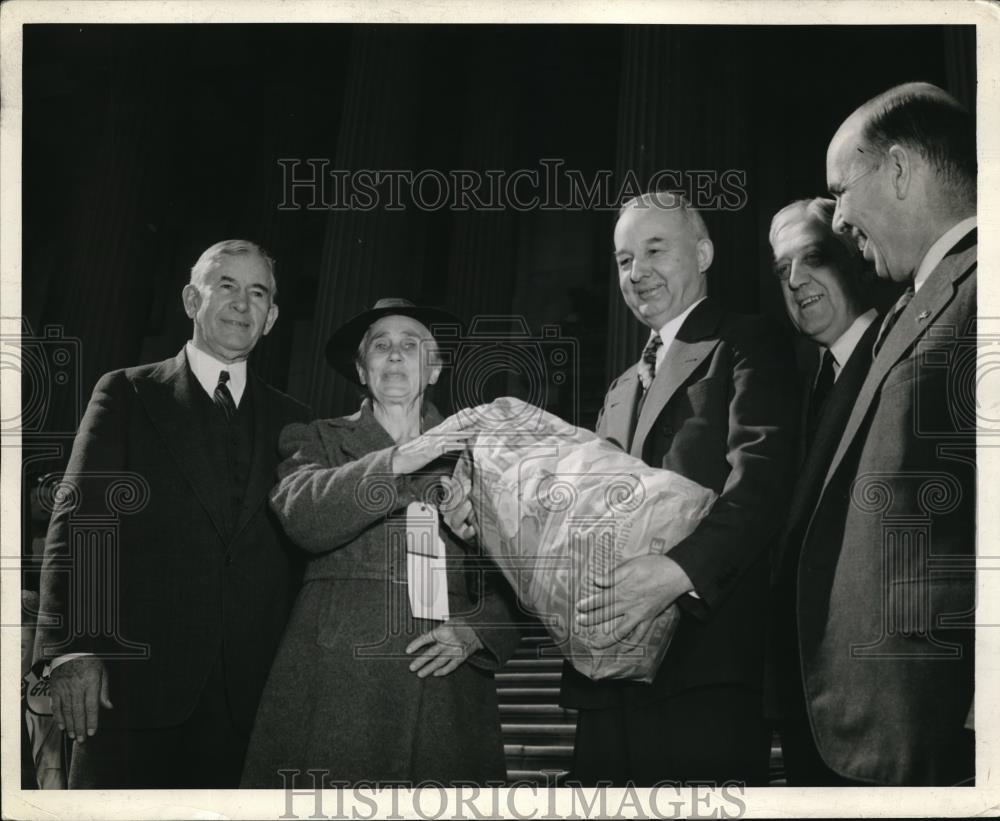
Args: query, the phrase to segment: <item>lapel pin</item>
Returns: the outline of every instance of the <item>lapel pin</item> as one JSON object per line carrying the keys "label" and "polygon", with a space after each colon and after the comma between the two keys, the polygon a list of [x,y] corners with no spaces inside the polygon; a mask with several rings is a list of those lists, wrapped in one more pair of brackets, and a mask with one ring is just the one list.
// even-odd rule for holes
{"label": "lapel pin", "polygon": [[918,321],[926,320],[930,315],[930,310],[923,310],[917,317]]}

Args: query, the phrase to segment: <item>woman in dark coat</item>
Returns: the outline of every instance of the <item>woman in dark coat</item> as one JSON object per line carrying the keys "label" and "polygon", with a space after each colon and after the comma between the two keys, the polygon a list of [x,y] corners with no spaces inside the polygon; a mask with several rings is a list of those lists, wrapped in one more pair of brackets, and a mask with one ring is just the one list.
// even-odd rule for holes
{"label": "woman in dark coat", "polygon": [[[445,421],[422,395],[441,373],[428,325],[458,322],[448,314],[393,298],[354,318],[334,334],[326,353],[336,368],[366,387],[370,396],[355,415],[288,426],[279,440],[283,463],[270,501],[291,538],[310,554],[305,578],[260,704],[243,774],[243,787],[314,787],[309,770],[320,770],[315,785],[336,786],[360,782],[403,783],[503,782],[505,770],[493,671],[507,660],[518,640],[508,587],[492,574],[485,584],[471,565],[476,553],[458,537],[472,533],[463,519],[469,508],[460,498],[443,454],[461,449],[471,434],[456,415]],[[413,523],[433,521],[435,506],[447,509],[438,530],[444,545],[449,619],[442,621],[413,617],[408,589],[407,529],[411,546],[426,532]]]}

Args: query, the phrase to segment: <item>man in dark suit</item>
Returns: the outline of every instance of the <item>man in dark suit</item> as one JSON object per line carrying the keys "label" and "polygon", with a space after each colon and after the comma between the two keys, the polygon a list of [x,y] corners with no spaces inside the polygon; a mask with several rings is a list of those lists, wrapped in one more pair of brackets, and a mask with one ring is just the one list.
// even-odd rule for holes
{"label": "man in dark suit", "polygon": [[627,306],[653,332],[640,361],[611,384],[596,431],[652,466],[673,470],[721,494],[699,527],[666,555],[651,555],[625,562],[595,584],[578,603],[578,622],[614,628],[607,644],[641,634],[657,614],[676,601],[682,609],[681,623],[653,683],[591,681],[564,667],[562,704],[579,710],[572,777],[585,784],[650,785],[663,781],[767,784],[770,738],[762,713],[761,683],[768,586],[768,543],[775,534],[789,488],[798,399],[791,347],[781,339],[777,326],[759,317],[731,315],[707,298],[707,274],[714,249],[701,217],[680,195],[657,192],[630,201],[621,210],[614,235],[620,287]]}
{"label": "man in dark suit", "polygon": [[[772,220],[769,238],[774,256],[774,266],[790,320],[798,331],[815,345],[803,383],[805,390],[798,463],[799,469],[785,530],[772,564],[773,589],[766,686],[767,712],[780,728],[787,783],[791,786],[821,786],[845,783],[824,765],[815,748],[804,705],[798,655],[796,593],[799,554],[804,530],[815,504],[832,457],[872,360],[872,348],[879,326],[875,309],[869,306],[870,271],[853,241],[833,231],[832,222],[836,205],[833,200],[818,198],[794,202],[778,212]],[[808,600],[799,605],[808,609]]]}
{"label": "man in dark suit", "polygon": [[74,443],[47,538],[42,576],[42,613],[50,622],[38,630],[35,658],[50,663],[54,716],[75,743],[71,760],[70,788],[237,787],[253,716],[294,594],[294,556],[266,504],[276,476],[278,434],[287,423],[308,419],[307,408],[259,380],[247,369],[246,357],[278,318],[272,260],[254,243],[231,239],[212,246],[198,260],[182,293],[185,311],[193,321],[193,337],[175,358],[107,374],[98,382]]}
{"label": "man in dark suit", "polygon": [[873,346],[875,355],[832,458],[817,505],[805,529],[799,572],[799,644],[806,707],[818,752],[826,766],[843,778],[870,784],[931,785],[970,783],[975,775],[974,738],[969,726],[974,683],[976,355],[976,169],[974,125],[968,113],[948,94],[930,84],[914,83],[893,88],[861,106],[840,126],[826,153],[828,187],[837,200],[834,228],[850,235],[880,276],[909,286],[885,317]]}

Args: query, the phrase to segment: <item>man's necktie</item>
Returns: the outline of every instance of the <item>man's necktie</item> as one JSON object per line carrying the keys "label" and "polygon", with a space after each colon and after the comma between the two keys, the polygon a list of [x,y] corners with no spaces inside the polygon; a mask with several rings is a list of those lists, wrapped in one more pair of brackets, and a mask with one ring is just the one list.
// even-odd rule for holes
{"label": "man's necktie", "polygon": [[227,385],[230,375],[228,371],[220,371],[219,380],[215,389],[213,398],[215,402],[223,411],[226,417],[228,423],[236,412],[236,405]]}
{"label": "man's necktie", "polygon": [[815,436],[822,410],[827,398],[833,387],[835,380],[835,373],[834,369],[835,359],[831,351],[827,348],[822,359],[821,366],[809,400],[806,434],[806,449],[810,449]]}
{"label": "man's necktie", "polygon": [[916,293],[911,283],[894,305],[892,310],[884,319],[873,347],[873,360],[877,355],[885,340],[903,312]]}
{"label": "man's necktie", "polygon": [[643,350],[641,358],[637,366],[638,374],[644,393],[648,390],[655,376],[657,353],[663,343],[659,333],[654,332],[650,337]]}

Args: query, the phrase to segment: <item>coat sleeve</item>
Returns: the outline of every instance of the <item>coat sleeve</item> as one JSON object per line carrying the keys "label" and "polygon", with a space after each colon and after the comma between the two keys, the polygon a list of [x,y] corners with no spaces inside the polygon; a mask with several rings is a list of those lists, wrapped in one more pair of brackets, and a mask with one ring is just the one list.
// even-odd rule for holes
{"label": "coat sleeve", "polygon": [[278,483],[272,491],[270,501],[287,534],[300,548],[315,553],[327,552],[349,544],[368,528],[382,521],[392,512],[416,499],[405,477],[394,473],[392,467],[393,447],[377,450],[352,460],[344,451],[335,436],[324,439],[320,431],[327,422],[321,420],[308,424],[290,424],[283,430],[279,440],[279,455],[283,459],[278,469]]}
{"label": "coat sleeve", "polygon": [[520,642],[521,630],[517,622],[516,598],[510,586],[498,571],[483,571],[483,593],[474,612],[468,615],[456,616],[453,620],[467,624],[474,628],[484,647],[469,658],[469,663],[484,670],[495,671],[502,667],[513,654]]}
{"label": "coat sleeve", "polygon": [[[76,436],[47,533],[41,573],[41,598],[39,623],[35,645],[35,662],[48,661],[66,653],[100,652],[101,640],[69,621],[83,608],[97,607],[100,590],[87,594],[85,586],[88,581],[97,581],[86,570],[72,563],[70,539],[70,519],[72,515],[107,514],[99,483],[125,470],[127,454],[128,405],[132,387],[122,370],[103,376],[95,387]],[[71,589],[83,596],[83,601],[70,602]]]}
{"label": "coat sleeve", "polygon": [[784,344],[780,330],[768,320],[751,329],[730,350],[727,455],[730,470],[724,486],[711,511],[691,534],[668,553],[687,573],[699,598],[684,596],[679,603],[696,617],[707,618],[728,596],[739,579],[767,547],[783,522],[790,484],[799,402],[791,345]]}

